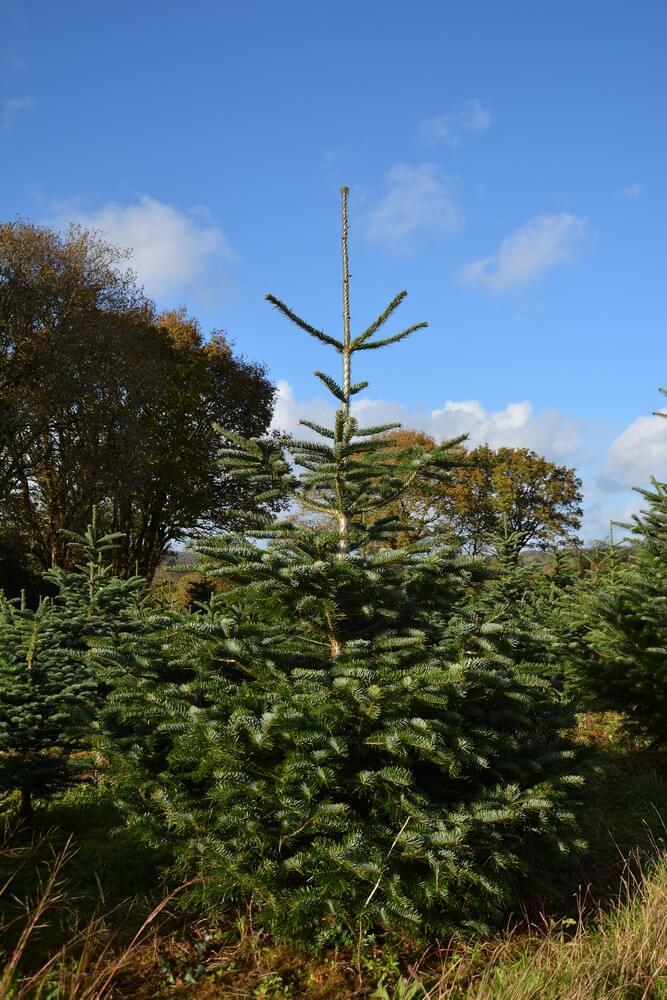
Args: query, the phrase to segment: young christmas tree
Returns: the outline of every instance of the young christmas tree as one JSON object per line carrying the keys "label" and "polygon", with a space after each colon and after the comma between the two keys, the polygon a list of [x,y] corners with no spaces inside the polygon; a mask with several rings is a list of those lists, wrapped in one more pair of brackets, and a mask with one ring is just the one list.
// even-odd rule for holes
{"label": "young christmas tree", "polygon": [[[461,459],[460,440],[396,456],[386,426],[360,427],[351,401],[368,383],[353,381],[352,362],[358,353],[398,344],[425,323],[383,337],[382,329],[406,296],[402,291],[369,327],[354,336],[351,329],[346,188],[342,191],[343,331],[339,338],[310,325],[274,296],[267,297],[285,317],[331,350],[341,360],[342,376],[315,373],[339,404],[332,428],[302,420],[314,438],[281,443],[242,439],[227,432],[223,458],[229,472],[261,484],[258,502],[287,494],[309,518],[275,520],[245,513],[245,529],[198,546],[210,574],[227,583],[206,614],[186,618],[179,632],[161,635],[151,656],[131,641],[107,654],[119,680],[111,710],[128,733],[152,729],[149,745],[133,741],[131,778],[121,784],[132,826],[154,842],[172,842],[182,871],[201,874],[200,897],[211,905],[253,906],[253,919],[281,936],[298,936],[312,942],[354,940],[362,930],[379,926],[420,934],[478,925],[516,901],[521,872],[547,872],[551,861],[576,847],[572,794],[580,783],[573,747],[561,734],[572,718],[547,684],[515,668],[509,656],[485,655],[479,640],[485,624],[457,612],[479,568],[452,547],[451,534],[416,537],[394,516],[377,516],[420,475],[444,476]],[[173,670],[188,661],[180,682]]]}
{"label": "young christmas tree", "polygon": [[485,618],[487,633],[494,624],[497,631],[492,643],[497,652],[521,667],[542,677],[562,692],[567,685],[569,651],[564,637],[570,634],[574,609],[569,595],[582,574],[575,551],[561,547],[554,548],[546,559],[534,560],[520,557],[519,537],[506,526],[492,540],[496,556],[487,566],[488,578],[482,590],[470,594],[470,607]]}
{"label": "young christmas tree", "polygon": [[580,635],[573,659],[573,675],[582,695],[596,707],[622,713],[628,731],[659,746],[667,744],[667,485],[654,479],[651,488],[638,490],[647,505],[628,525],[631,547],[611,546],[606,554],[603,573],[599,573],[595,586],[589,586],[571,613]]}
{"label": "young christmas tree", "polygon": [[117,535],[98,536],[94,519],[85,536],[70,535],[70,542],[79,549],[83,561],[75,572],[51,571],[46,575],[57,596],[42,600],[35,611],[27,607],[24,601],[8,601],[0,595],[0,790],[20,790],[22,819],[29,825],[32,821],[34,797],[46,797],[80,779],[91,761],[85,752],[90,750],[95,717],[101,703],[101,691],[97,672],[85,653],[93,639],[108,639],[124,627],[143,581],[139,579],[121,580],[112,576],[106,564]]}

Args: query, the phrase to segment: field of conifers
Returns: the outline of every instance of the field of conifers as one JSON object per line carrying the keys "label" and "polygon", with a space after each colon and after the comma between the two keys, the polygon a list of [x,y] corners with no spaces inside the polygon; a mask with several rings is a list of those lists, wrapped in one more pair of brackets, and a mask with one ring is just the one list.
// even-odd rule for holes
{"label": "field of conifers", "polygon": [[420,351],[418,309],[400,292],[363,331],[350,321],[347,190],[342,189],[342,328],[325,331],[272,294],[266,297],[285,319],[286,336],[311,336],[321,348],[322,370],[315,373],[337,409],[331,427],[304,420],[301,440],[271,428],[275,389],[263,365],[236,354],[221,332],[205,335],[186,310],[160,314],[121,266],[121,252],[76,226],[65,235],[20,221],[0,228],[0,998],[296,998],[630,1000],[667,997],[667,485],[654,480],[634,521],[597,545],[580,545],[581,483],[575,470],[553,464],[528,449],[470,447],[464,438],[440,442],[407,427],[359,425],[354,404],[368,386],[356,375],[361,351]]}

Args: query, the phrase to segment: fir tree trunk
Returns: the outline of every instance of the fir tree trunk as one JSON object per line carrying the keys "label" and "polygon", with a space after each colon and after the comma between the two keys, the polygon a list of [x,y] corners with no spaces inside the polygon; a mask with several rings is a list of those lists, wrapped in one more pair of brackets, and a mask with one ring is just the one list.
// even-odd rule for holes
{"label": "fir tree trunk", "polygon": [[34,814],[32,798],[32,790],[25,786],[21,788],[21,795],[19,815],[20,819],[27,827],[32,828],[34,821]]}
{"label": "fir tree trunk", "polygon": [[[344,335],[342,356],[343,362],[343,406],[346,419],[350,415],[351,384],[351,338],[349,292],[348,226],[347,215],[347,202],[348,188],[344,186],[341,190],[342,202],[342,252],[343,274],[343,329]],[[345,556],[349,551],[349,518],[346,510],[341,509],[338,516],[339,528],[339,556]],[[338,493],[342,501],[344,494],[344,484],[340,480]]]}

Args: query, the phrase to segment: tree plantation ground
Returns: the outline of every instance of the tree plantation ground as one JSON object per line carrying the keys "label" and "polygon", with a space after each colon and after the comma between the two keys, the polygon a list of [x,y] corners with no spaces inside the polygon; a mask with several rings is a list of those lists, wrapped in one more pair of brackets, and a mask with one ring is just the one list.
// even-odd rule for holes
{"label": "tree plantation ground", "polygon": [[274,940],[254,928],[251,910],[240,919],[208,920],[171,899],[131,944],[140,928],[173,888],[160,879],[161,854],[139,849],[131,838],[108,834],[119,818],[107,791],[89,786],[68,793],[36,811],[40,831],[29,838],[13,835],[9,801],[5,806],[5,836],[1,858],[3,879],[13,874],[13,889],[3,893],[3,945],[11,953],[63,849],[67,851],[42,919],[20,953],[19,974],[26,978],[55,957],[55,961],[22,994],[64,997],[194,997],[296,998],[375,997],[507,998],[659,997],[664,994],[667,878],[658,858],[665,837],[661,818],[667,808],[667,759],[620,736],[618,715],[589,714],[580,718],[579,739],[597,746],[601,769],[585,824],[589,851],[552,899],[530,896],[495,933],[475,938],[465,937],[426,947],[406,939],[389,946],[382,936],[358,947],[333,948],[315,954]]}
{"label": "tree plantation ground", "polygon": [[[315,373],[338,407],[331,427],[304,420],[303,439],[268,432],[274,391],[262,367],[236,356],[220,333],[206,340],[186,312],[159,315],[119,268],[115,249],[76,228],[66,237],[23,224],[3,227],[0,287],[0,374],[5,388],[0,437],[6,577],[0,608],[0,783],[4,832],[1,859],[2,997],[427,997],[667,997],[667,887],[663,818],[667,803],[667,642],[666,627],[667,485],[643,491],[644,511],[627,528],[630,542],[582,550],[573,542],[582,510],[577,474],[524,449],[467,449],[463,438],[440,442],[393,425],[362,426],[352,405],[369,383],[355,380],[359,353],[397,347],[427,324],[393,325],[407,295],[401,291],[363,331],[351,325],[346,188],[342,192],[342,330],[323,330],[272,294],[267,297],[285,320],[316,341],[331,364]],[[169,542],[192,541],[186,576],[162,569]],[[44,390],[30,379],[35,363],[54,373]]]}

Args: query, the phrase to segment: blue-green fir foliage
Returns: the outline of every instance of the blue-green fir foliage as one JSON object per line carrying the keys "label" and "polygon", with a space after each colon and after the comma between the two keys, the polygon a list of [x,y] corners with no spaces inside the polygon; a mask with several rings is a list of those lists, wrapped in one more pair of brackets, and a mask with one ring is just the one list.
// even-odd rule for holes
{"label": "blue-green fir foliage", "polygon": [[72,573],[54,569],[45,575],[56,596],[43,599],[35,611],[26,606],[25,601],[7,601],[0,593],[0,790],[20,790],[23,819],[31,821],[33,796],[43,797],[79,779],[90,765],[91,739],[103,693],[96,668],[86,655],[90,643],[127,631],[129,616],[144,582],[136,578],[124,581],[112,576],[107,563],[117,535],[97,536],[94,519],[85,536],[70,535],[70,543],[79,549],[82,564]]}
{"label": "blue-green fir foliage", "polygon": [[653,480],[652,488],[640,491],[647,506],[629,525],[631,547],[613,546],[607,554],[605,572],[595,585],[579,595],[579,599],[572,609],[572,619],[578,623],[582,638],[575,649],[573,671],[582,700],[586,699],[597,708],[622,712],[628,731],[658,746],[667,746],[667,484]]}
{"label": "blue-green fir foliage", "polygon": [[471,606],[485,618],[487,630],[495,627],[494,645],[497,653],[506,655],[510,662],[547,680],[559,690],[564,691],[568,686],[570,652],[566,638],[572,630],[573,607],[570,592],[577,583],[580,591],[583,580],[579,554],[575,549],[558,547],[537,561],[520,555],[520,537],[505,526],[492,541],[496,556],[487,565],[488,578],[483,588],[470,594]]}
{"label": "blue-green fir foliage", "polygon": [[398,342],[425,323],[385,337],[381,329],[406,296],[400,293],[370,327],[354,336],[350,329],[346,194],[343,190],[343,332],[338,338],[308,324],[274,296],[268,298],[287,318],[333,351],[341,361],[341,376],[317,373],[339,404],[332,428],[304,422],[311,434],[300,441],[265,442],[226,434],[222,458],[229,472],[254,480],[265,498],[289,495],[299,516],[277,520],[247,515],[244,529],[199,545],[203,565],[225,585],[206,610],[181,620],[163,619],[155,634],[99,652],[117,681],[106,724],[122,734],[122,753],[113,754],[119,791],[133,829],[154,843],[172,842],[180,872],[203,877],[196,892],[210,906],[252,907],[254,921],[281,936],[300,937],[312,944],[353,939],[363,930],[380,926],[419,935],[481,925],[517,899],[518,876],[530,868],[542,872],[577,846],[572,801],[581,780],[573,747],[561,733],[573,720],[550,686],[498,654],[480,616],[460,610],[480,568],[451,546],[451,536],[428,536],[394,549],[390,543],[405,526],[377,513],[409,486],[418,472],[444,478],[460,455],[456,439],[432,451],[388,457],[387,426],[359,427],[350,399],[367,385],[351,381],[354,355]]}

